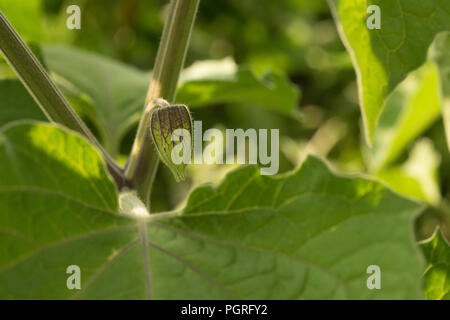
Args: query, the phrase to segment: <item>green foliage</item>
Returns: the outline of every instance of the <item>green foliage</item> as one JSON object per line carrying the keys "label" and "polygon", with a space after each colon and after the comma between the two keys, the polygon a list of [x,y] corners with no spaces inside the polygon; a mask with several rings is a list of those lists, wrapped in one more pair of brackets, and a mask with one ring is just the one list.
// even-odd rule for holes
{"label": "green foliage", "polygon": [[[41,27],[41,15],[40,6],[41,0],[31,0],[18,2],[13,0],[1,0],[1,9],[23,38],[28,41],[32,40],[35,41],[40,41],[43,37],[43,31]],[[26,16],[26,19],[22,18]]]}
{"label": "green foliage", "polygon": [[[436,205],[441,201],[437,171],[441,161],[440,155],[436,152],[432,141],[423,138],[419,142],[415,141],[440,117],[442,101],[439,88],[440,84],[438,71],[435,65],[430,62],[409,75],[394,91],[387,101],[386,106],[381,116],[372,147],[364,146],[365,159],[370,172],[380,178],[396,191],[404,195],[410,196],[427,202]],[[404,154],[409,150],[409,158],[401,164],[396,163]]]}
{"label": "green foliage", "polygon": [[[20,1],[20,2],[13,0],[0,0],[0,8],[15,29],[26,42],[37,43],[48,41],[62,40],[66,41],[72,38],[73,34],[71,34],[67,28],[61,28],[61,25],[65,26],[67,15],[64,9],[59,16],[48,16],[43,9],[47,0],[34,0]],[[79,0],[73,0],[72,4],[77,1]]]}
{"label": "green foliage", "polygon": [[440,300],[450,300],[450,245],[438,229],[431,238],[421,244],[424,253],[428,263],[424,277],[424,284],[425,295],[427,299]]}
{"label": "green foliage", "polygon": [[83,260],[87,270],[96,266],[103,260],[109,258],[100,253],[105,246],[117,244],[125,241],[120,233],[113,234],[106,228],[119,229],[117,221],[110,218],[111,213],[115,213],[117,209],[117,193],[116,188],[104,169],[104,165],[97,151],[81,137],[52,125],[29,123],[6,125],[1,134],[0,161],[5,172],[0,177],[0,237],[2,245],[0,263],[0,295],[2,299],[13,298],[63,298],[69,296],[60,292],[66,288],[64,284],[66,277],[65,270],[68,265],[62,266],[60,261]]}
{"label": "green foliage", "polygon": [[375,175],[400,194],[422,200],[432,205],[438,206],[442,199],[440,194],[438,176],[438,170],[441,160],[439,154],[434,147],[430,140],[424,138],[416,143],[412,148],[408,159],[403,163],[386,167],[376,173]]}
{"label": "green foliage", "polygon": [[[356,0],[329,0],[330,5],[334,11],[341,30],[341,35],[353,59],[354,66],[358,75],[361,105],[366,132],[369,143],[373,141],[378,120],[387,98],[401,81],[405,79],[408,73],[416,69],[425,62],[428,50],[436,35],[442,31],[450,31],[450,3],[437,0],[423,1],[410,1]],[[367,11],[368,5],[378,5],[381,10],[381,30],[369,30],[366,25]]]}
{"label": "green foliage", "polygon": [[6,107],[0,108],[0,127],[12,121],[23,119],[46,120],[45,116],[20,82],[19,80],[11,79],[0,80],[0,100]]}
{"label": "green foliage", "polygon": [[[173,298],[356,298],[420,298],[421,259],[411,241],[410,226],[413,218],[421,209],[421,205],[399,197],[379,184],[363,178],[335,176],[319,159],[309,158],[296,172],[273,178],[260,176],[256,167],[250,166],[233,172],[217,187],[204,186],[192,191],[185,208],[169,217],[154,215],[137,218],[126,212],[118,214],[117,191],[106,173],[99,155],[84,139],[75,134],[51,125],[35,123],[24,123],[6,126],[1,133],[0,160],[6,170],[0,181],[1,194],[0,237],[3,250],[0,256],[0,297],[5,298]],[[83,272],[83,289],[75,292],[66,289],[66,267],[73,264],[79,265]],[[375,262],[384,270],[382,291],[368,290],[366,268]]]}
{"label": "green foliage", "polygon": [[143,108],[144,101],[150,76],[143,72],[92,53],[84,52],[78,49],[61,46],[44,46],[42,49],[45,61],[50,71],[54,75],[56,82],[60,85],[71,101],[78,105],[78,109],[94,123],[100,133],[102,142],[109,152],[116,154],[120,139],[126,130],[134,123],[138,121],[140,113]]}
{"label": "green foliage", "polygon": [[[228,166],[189,166],[186,181],[177,185],[164,167],[157,173],[150,213],[132,189],[117,190],[98,152],[83,138],[65,128],[41,122],[14,121],[24,119],[45,120],[42,112],[11,71],[0,60],[0,166],[0,298],[112,299],[205,299],[224,298],[267,299],[449,299],[450,247],[444,237],[449,234],[450,158],[440,117],[442,113],[450,144],[450,71],[450,32],[450,5],[441,1],[328,0],[346,49],[341,45],[325,1],[253,0],[202,2],[187,59],[188,67],[181,73],[176,100],[187,106],[206,128],[280,128],[280,169],[286,173],[274,177],[260,176],[257,166],[241,167],[221,179]],[[0,0],[0,7],[27,42],[38,41],[32,48],[79,115],[89,124],[110,154],[124,164],[142,111],[152,72],[147,70],[153,63],[166,10],[164,1],[113,0],[83,1],[22,1]],[[66,4],[81,5],[83,32],[68,31],[65,26]],[[82,268],[82,291],[66,289],[67,267],[74,264]],[[366,29],[367,7],[373,3],[381,7],[382,30]],[[367,267],[374,264],[381,267],[381,290],[367,289]],[[326,164],[308,153],[322,154],[338,171],[363,173],[350,176],[333,173]],[[441,231],[418,247],[412,234],[428,237],[438,221]],[[436,215],[436,221],[420,216],[425,204]],[[198,181],[222,181],[214,185],[197,185]],[[355,82],[350,56],[357,72]],[[420,250],[428,261],[425,269]],[[365,129],[358,126],[361,115]],[[358,90],[362,113],[358,111]],[[359,140],[361,130],[367,135]]]}
{"label": "green foliage", "polygon": [[182,82],[177,94],[177,101],[195,107],[215,104],[246,103],[254,104],[284,114],[292,116],[299,99],[298,89],[289,83],[285,77],[272,73],[268,73],[259,80],[251,70],[245,67],[238,69],[234,62],[230,59],[225,59],[221,61],[206,61],[195,63],[190,67],[184,70],[181,79]]}
{"label": "green foliage", "polygon": [[432,57],[439,67],[439,70],[441,78],[442,92],[445,98],[442,105],[442,109],[444,121],[445,128],[446,128],[448,147],[450,151],[450,101],[449,103],[450,95],[450,58],[448,54],[450,47],[450,33],[443,33],[436,38],[434,50],[432,53]]}
{"label": "green foliage", "polygon": [[[142,112],[151,74],[103,57],[71,47],[63,46],[44,46],[42,50],[46,64],[54,78],[72,103],[77,106],[80,113],[88,118],[96,125],[104,145],[112,154],[117,154],[120,142],[127,130],[137,123]],[[286,114],[293,114],[293,110],[298,100],[297,90],[288,83],[283,77],[273,74],[260,80],[249,70],[239,70],[231,60],[219,62],[211,61],[193,65],[182,74],[180,87],[177,99],[180,103],[188,104],[190,108],[221,103],[245,103],[250,102]]]}
{"label": "green foliage", "polygon": [[374,143],[372,148],[366,148],[369,153],[368,164],[372,171],[379,170],[395,161],[404,151],[407,147],[439,118],[441,111],[441,101],[439,89],[439,75],[436,67],[431,63],[424,66],[409,76],[393,93],[387,101],[385,109],[381,116],[375,137]]}

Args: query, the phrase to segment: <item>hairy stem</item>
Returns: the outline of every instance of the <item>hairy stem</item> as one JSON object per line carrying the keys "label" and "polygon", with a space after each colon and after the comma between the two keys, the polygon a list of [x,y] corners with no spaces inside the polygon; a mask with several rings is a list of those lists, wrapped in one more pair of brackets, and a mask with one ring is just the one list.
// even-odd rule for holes
{"label": "hairy stem", "polygon": [[153,102],[157,98],[163,98],[170,103],[174,103],[177,85],[180,73],[183,67],[187,50],[199,3],[200,0],[171,0],[168,18],[165,23],[163,33],[153,71],[153,75],[147,95],[145,108],[132,149],[131,155],[125,169],[125,175],[129,184],[137,190],[138,194],[149,209],[150,207],[150,198],[154,177],[156,173],[159,161],[159,156],[153,145],[149,135],[149,121],[150,115],[155,104]]}
{"label": "hairy stem", "polygon": [[75,112],[51,79],[37,59],[10,24],[2,12],[0,10],[0,48],[9,64],[15,71],[18,76],[27,89],[49,120],[63,125],[84,135],[101,153],[106,163],[111,174],[120,187],[123,183],[123,175],[122,170],[107,153],[102,147],[94,136]]}

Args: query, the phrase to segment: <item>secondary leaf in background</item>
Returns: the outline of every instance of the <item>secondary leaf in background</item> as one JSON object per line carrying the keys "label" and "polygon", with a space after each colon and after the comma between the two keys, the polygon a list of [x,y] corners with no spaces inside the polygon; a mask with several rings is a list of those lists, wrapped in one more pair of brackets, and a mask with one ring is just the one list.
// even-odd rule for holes
{"label": "secondary leaf in background", "polygon": [[406,80],[396,89],[386,102],[386,107],[382,113],[376,133],[372,148],[366,147],[364,151],[367,164],[371,172],[377,172],[393,162],[400,156],[411,143],[415,139],[427,129],[439,118],[441,111],[441,102],[439,86],[439,74],[436,66],[432,63],[428,63],[418,70],[410,74]]}
{"label": "secondary leaf in background", "polygon": [[0,99],[2,106],[0,109],[0,126],[2,126],[8,122],[21,119],[25,119],[46,120],[46,118],[41,110],[19,80],[13,79],[6,79],[4,80],[0,80]]}
{"label": "secondary leaf in background", "polygon": [[41,10],[41,0],[29,0],[25,1],[7,0],[0,0],[0,9],[25,41],[40,41],[43,37],[42,23]]}
{"label": "secondary leaf in background", "polygon": [[196,107],[220,103],[249,103],[265,107],[271,110],[288,115],[292,115],[299,101],[299,90],[292,86],[286,78],[273,73],[268,73],[259,80],[249,68],[240,68],[234,63],[232,59],[228,58],[221,61],[207,61],[195,63],[191,66],[183,71],[181,79],[181,84],[177,94],[177,101],[189,105]]}
{"label": "secondary leaf in background", "polygon": [[450,33],[445,33],[439,35],[436,40],[431,55],[438,65],[441,78],[441,86],[444,99],[442,106],[442,112],[444,120],[444,125],[446,130],[448,147],[450,151],[450,54],[449,56],[450,48]]}
{"label": "secondary leaf in background", "polygon": [[[42,23],[40,8],[41,0],[18,1],[12,0],[0,0],[0,9],[12,25],[25,41],[41,41],[43,37],[43,31],[41,27]],[[2,78],[15,76],[5,60],[2,54],[0,54],[0,76]]]}
{"label": "secondary leaf in background", "polygon": [[428,263],[424,276],[424,289],[426,298],[432,300],[450,300],[450,245],[444,237],[440,230],[437,230],[433,236],[428,240],[422,243],[421,246]]}
{"label": "secondary leaf in background", "polygon": [[[93,122],[97,124],[105,145],[110,152],[116,155],[121,138],[124,134],[133,124],[137,123],[142,111],[148,85],[151,75],[147,72],[142,72],[134,68],[108,58],[67,46],[43,46],[43,52],[46,63],[58,84],[63,88],[64,92],[80,111],[88,115]],[[250,71],[246,69],[238,69],[232,60],[227,59],[220,61],[212,61],[197,63],[188,68],[182,73],[177,100],[181,103],[187,104],[191,108],[219,103],[252,103],[285,114],[291,114],[297,105],[298,99],[298,92],[285,78],[271,73],[265,78],[259,79]]]}
{"label": "secondary leaf in background", "polygon": [[374,143],[372,148],[365,146],[363,153],[370,172],[379,178],[400,194],[416,198],[437,206],[441,198],[438,178],[438,169],[441,162],[441,157],[430,140],[426,139],[419,140],[411,149],[409,158],[403,163],[397,165],[395,161],[403,155],[412,142],[433,124],[440,117],[442,101],[440,91],[439,71],[434,63],[428,62],[422,67],[408,75],[407,79],[398,86],[386,102],[386,107],[383,111],[376,131]]}
{"label": "secondary leaf in background", "polygon": [[56,45],[42,47],[43,55],[49,69],[57,82],[68,95],[85,102],[82,106],[92,106],[84,111],[98,127],[103,143],[108,151],[114,155],[117,154],[120,139],[126,130],[139,119],[143,106],[150,77],[149,75],[134,68],[93,53],[86,52],[72,47]]}
{"label": "secondary leaf in background", "polygon": [[394,165],[386,167],[375,173],[375,175],[397,192],[403,195],[416,198],[426,202],[432,205],[438,206],[441,200],[440,187],[438,176],[438,171],[441,160],[440,154],[435,149],[431,140],[424,138],[416,143],[411,150],[409,158],[403,163],[398,165]]}
{"label": "secondary leaf in background", "polygon": [[[216,189],[206,185],[193,191],[179,216],[160,218],[154,215],[144,220],[127,218],[117,215],[117,193],[111,180],[107,175],[100,156],[83,138],[78,135],[48,124],[27,123],[5,127],[1,133],[0,158],[5,174],[0,175],[0,298],[117,298],[157,298],[275,298],[279,299],[330,298],[420,298],[420,280],[422,262],[410,233],[412,220],[421,210],[421,205],[402,198],[375,182],[356,177],[337,177],[317,158],[308,158],[300,169],[293,173],[276,177],[259,176],[257,167],[245,167],[233,172]],[[71,264],[81,267],[82,290],[69,290],[66,286],[67,277],[66,270]],[[368,290],[366,267],[374,264],[381,267],[382,290]]]}
{"label": "secondary leaf in background", "polygon": [[[14,28],[19,34],[24,41],[28,44],[29,42],[38,43],[49,41],[73,41],[75,33],[66,27],[66,21],[68,16],[66,12],[67,5],[65,6],[61,4],[61,12],[57,15],[53,13],[49,14],[50,13],[43,8],[53,1],[39,0],[28,0],[24,1],[8,0],[0,0],[0,9]],[[72,4],[77,1],[79,0],[74,0]],[[54,5],[58,5],[56,2]],[[82,6],[79,2],[78,4]]]}
{"label": "secondary leaf in background", "polygon": [[[401,0],[395,1],[373,0],[328,0],[333,11],[340,30],[340,34],[352,57],[358,77],[361,105],[366,132],[366,136],[369,143],[373,142],[378,119],[388,96],[407,75],[425,62],[429,46],[440,31],[450,31],[450,2],[438,0]],[[381,30],[369,30],[366,25],[367,10],[370,5],[378,5],[381,10]]]}

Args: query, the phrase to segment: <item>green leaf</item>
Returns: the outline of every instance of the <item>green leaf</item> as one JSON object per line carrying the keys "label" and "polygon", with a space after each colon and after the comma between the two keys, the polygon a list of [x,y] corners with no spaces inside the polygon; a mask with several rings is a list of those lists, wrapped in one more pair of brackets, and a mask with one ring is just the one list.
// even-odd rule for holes
{"label": "green leaf", "polygon": [[224,103],[246,103],[258,105],[277,112],[288,115],[292,115],[297,106],[299,99],[299,93],[298,89],[294,88],[285,77],[272,73],[267,73],[261,78],[257,78],[253,72],[248,68],[238,68],[232,60],[228,58],[220,61],[204,61],[196,63],[183,71],[181,79],[182,82],[177,93],[177,101],[186,105],[199,107],[213,104]]}
{"label": "green leaf", "polygon": [[0,298],[68,298],[71,293],[65,286],[66,268],[70,265],[80,263],[86,275],[90,275],[108,259],[112,249],[128,245],[129,241],[125,227],[121,226],[121,220],[112,218],[117,209],[117,198],[115,186],[107,174],[100,156],[91,145],[77,134],[71,133],[49,124],[34,124],[27,123],[5,126],[0,134],[0,161],[2,168],[0,179]]}
{"label": "green leaf", "polygon": [[[387,98],[401,81],[405,79],[408,73],[416,69],[425,62],[429,46],[440,31],[450,31],[450,2],[437,0],[401,0],[395,1],[373,0],[328,0],[337,21],[341,36],[352,58],[358,77],[361,105],[366,132],[366,136],[369,143],[373,142],[377,122]],[[367,15],[366,11],[370,5],[378,5],[381,10],[381,29],[369,30],[366,24]]]}
{"label": "green leaf", "polygon": [[[259,176],[258,167],[248,166],[233,172],[218,187],[204,186],[192,191],[185,208],[178,212],[148,215],[140,201],[130,193],[121,194],[121,211],[118,215],[117,191],[106,173],[100,155],[80,136],[49,124],[25,123],[5,127],[0,136],[0,161],[4,173],[0,177],[0,298],[112,299],[237,298],[249,299],[354,298],[378,298],[383,299],[420,298],[420,280],[422,261],[412,240],[411,228],[412,220],[421,210],[421,205],[402,198],[375,182],[361,178],[336,176],[317,158],[308,158],[300,169],[290,174],[276,177]],[[67,267],[75,264],[81,268],[81,290],[70,290],[66,287]],[[368,290],[366,268],[374,264],[381,268],[381,290]]]}
{"label": "green leaf", "polygon": [[450,245],[446,240],[440,230],[437,230],[433,236],[428,240],[422,243],[421,246],[428,263],[424,276],[424,289],[426,298],[432,300],[450,300]]}
{"label": "green leaf", "polygon": [[11,79],[6,79],[4,80],[0,80],[0,100],[3,106],[0,109],[0,126],[12,121],[23,119],[46,120],[46,118],[41,110],[19,80]]}
{"label": "green leaf", "polygon": [[0,0],[0,9],[24,40],[29,41],[31,40],[36,41],[40,41],[43,37],[43,32],[41,23],[42,19],[41,12],[41,0],[29,0],[25,1],[5,0]]}
{"label": "green leaf", "polygon": [[387,101],[386,107],[382,113],[375,137],[373,148],[365,148],[366,158],[370,171],[375,172],[382,169],[396,160],[412,142],[434,123],[439,118],[441,111],[441,100],[439,86],[439,74],[436,66],[432,63],[427,63],[422,67],[409,75],[407,79],[394,91]]}
{"label": "green leaf", "polygon": [[[48,45],[43,47],[43,54],[46,62],[55,80],[78,111],[92,120],[97,126],[105,146],[112,154],[116,154],[122,137],[131,126],[137,123],[141,115],[148,86],[151,76],[149,72],[142,72],[134,68],[104,57],[72,47]],[[268,74],[263,79],[259,79],[248,69],[238,69],[234,62],[229,59],[219,61],[208,61],[194,64],[182,73],[177,99],[181,103],[185,104],[192,108],[219,103],[252,103],[285,114],[292,114],[298,102],[298,93],[285,78],[274,74]]]}
{"label": "green leaf", "polygon": [[106,149],[111,153],[116,155],[120,139],[127,129],[138,121],[144,102],[150,76],[143,72],[93,53],[89,53],[72,47],[56,45],[49,45],[42,48],[43,54],[48,67],[57,82],[68,96],[70,100],[76,104],[82,113],[86,114],[97,126]]}
{"label": "green leaf", "polygon": [[438,179],[438,171],[441,160],[440,154],[435,149],[431,140],[424,138],[416,143],[412,149],[410,156],[405,162],[400,165],[395,165],[384,168],[375,174],[379,178],[395,191],[403,195],[416,198],[426,202],[432,205],[438,206],[441,200],[439,180]]}
{"label": "green leaf", "polygon": [[442,92],[444,99],[442,106],[442,112],[444,120],[444,125],[446,130],[447,142],[450,151],[450,57],[449,53],[450,49],[450,33],[445,33],[438,36],[435,42],[435,46],[433,48],[432,57],[438,65],[441,79],[441,84]]}

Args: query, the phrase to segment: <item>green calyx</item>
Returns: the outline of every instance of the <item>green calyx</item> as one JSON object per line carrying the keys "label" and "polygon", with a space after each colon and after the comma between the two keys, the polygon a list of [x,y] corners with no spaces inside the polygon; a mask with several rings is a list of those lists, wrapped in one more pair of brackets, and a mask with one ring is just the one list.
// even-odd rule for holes
{"label": "green calyx", "polygon": [[190,113],[186,105],[170,105],[158,104],[152,112],[150,120],[150,129],[152,138],[160,157],[162,161],[172,172],[177,182],[185,180],[185,169],[191,158],[192,134],[192,122]]}

